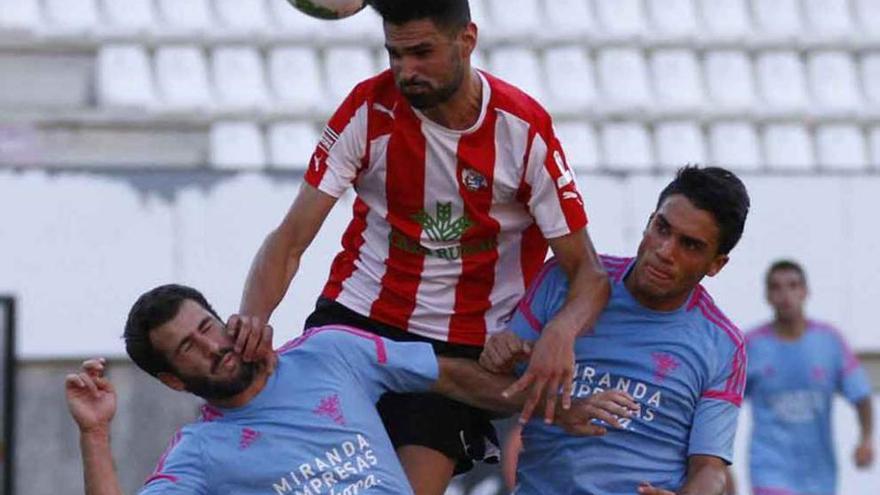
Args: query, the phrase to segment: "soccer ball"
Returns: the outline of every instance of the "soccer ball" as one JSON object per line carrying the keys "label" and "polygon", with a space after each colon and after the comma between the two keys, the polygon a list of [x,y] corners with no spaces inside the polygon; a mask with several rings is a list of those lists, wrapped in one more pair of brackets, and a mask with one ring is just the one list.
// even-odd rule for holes
{"label": "soccer ball", "polygon": [[345,18],[355,14],[365,7],[365,0],[288,0],[289,3],[298,10],[310,16],[322,19],[332,20]]}

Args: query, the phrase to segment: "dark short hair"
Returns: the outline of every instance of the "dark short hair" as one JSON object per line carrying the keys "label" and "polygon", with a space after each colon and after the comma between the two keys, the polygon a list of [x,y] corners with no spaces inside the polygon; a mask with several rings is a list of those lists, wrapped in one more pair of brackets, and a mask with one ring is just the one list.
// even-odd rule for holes
{"label": "dark short hair", "polygon": [[780,271],[791,271],[795,272],[799,275],[804,286],[806,286],[807,282],[806,274],[801,264],[791,259],[783,259],[773,262],[768,269],[765,276],[765,286],[769,288],[770,279],[773,274]]}
{"label": "dark short hair", "polygon": [[395,25],[401,25],[408,22],[419,20],[429,19],[439,28],[449,31],[457,31],[467,26],[471,21],[471,15],[468,0],[368,0],[369,4],[376,10],[385,22]]}
{"label": "dark short hair", "polygon": [[133,305],[128,315],[123,336],[128,354],[134,363],[143,370],[154,376],[161,372],[175,373],[174,369],[164,355],[155,349],[150,338],[151,332],[174,318],[185,300],[192,300],[220,319],[215,311],[200,292],[195,289],[186,286],[174,284],[170,284],[157,287],[141,295]]}
{"label": "dark short hair", "polygon": [[675,178],[660,194],[657,204],[657,210],[669,196],[677,194],[683,195],[696,207],[712,214],[720,228],[719,254],[728,254],[735,246],[741,238],[750,205],[750,200],[744,184],[734,173],[720,167],[702,167],[690,165],[678,170]]}

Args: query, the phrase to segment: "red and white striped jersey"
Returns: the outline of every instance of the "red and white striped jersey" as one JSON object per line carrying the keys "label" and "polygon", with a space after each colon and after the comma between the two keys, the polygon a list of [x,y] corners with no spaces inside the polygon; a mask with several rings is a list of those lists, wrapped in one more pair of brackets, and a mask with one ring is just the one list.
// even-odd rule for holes
{"label": "red and white striped jersey", "polygon": [[537,102],[513,86],[482,72],[482,109],[478,120],[469,130],[457,131],[442,127],[412,108],[396,87],[390,70],[358,84],[329,121],[304,179],[318,189],[337,198],[352,184],[357,195],[353,208],[353,218],[342,239],[342,250],[335,258],[323,295],[369,318],[433,339],[468,345],[484,345],[487,335],[503,329],[525,289],[543,264],[547,250],[546,240],[578,231],[587,225],[583,202],[554,131],[550,116]]}

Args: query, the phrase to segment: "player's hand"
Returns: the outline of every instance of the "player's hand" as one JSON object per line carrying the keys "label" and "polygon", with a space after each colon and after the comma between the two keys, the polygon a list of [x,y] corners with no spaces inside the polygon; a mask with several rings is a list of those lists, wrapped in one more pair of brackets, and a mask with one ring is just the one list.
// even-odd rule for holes
{"label": "player's hand", "polygon": [[869,440],[863,440],[857,447],[854,453],[854,460],[857,467],[862,468],[868,467],[873,463],[874,457],[874,452],[872,442]]}
{"label": "player's hand", "polygon": [[479,364],[488,371],[495,373],[503,373],[508,374],[512,372],[516,364],[522,361],[527,360],[531,352],[531,344],[518,337],[516,334],[511,331],[507,330],[491,336],[484,347],[479,359]]}
{"label": "player's hand", "polygon": [[640,405],[628,394],[621,391],[613,390],[594,394],[586,398],[575,400],[570,409],[557,411],[555,423],[561,427],[569,434],[583,436],[600,436],[607,433],[607,428],[593,423],[593,420],[598,419],[615,428],[623,428],[619,418],[630,418],[639,411]]}
{"label": "player's hand", "polygon": [[277,361],[277,357],[273,349],[273,328],[267,324],[262,324],[259,317],[235,314],[230,317],[226,326],[227,330],[235,341],[235,351],[241,355],[243,362],[256,362],[265,367],[269,373],[273,372]]}
{"label": "player's hand", "polygon": [[116,410],[116,397],[115,390],[111,382],[104,376],[105,362],[103,358],[87,360],[83,363],[79,372],[66,375],[65,386],[66,397],[69,409],[81,432],[85,433],[95,431],[109,431],[109,426]]}
{"label": "player's hand", "polygon": [[573,333],[557,327],[551,322],[544,329],[540,338],[533,347],[528,369],[519,379],[504,391],[503,396],[510,397],[530,389],[520,417],[520,423],[527,422],[542,399],[546,399],[544,415],[545,423],[553,423],[558,397],[562,386],[562,409],[568,409],[571,404],[571,395],[574,366],[574,343],[575,337]]}
{"label": "player's hand", "polygon": [[675,492],[663,489],[653,487],[649,482],[643,482],[639,485],[637,493],[643,495],[676,495]]}

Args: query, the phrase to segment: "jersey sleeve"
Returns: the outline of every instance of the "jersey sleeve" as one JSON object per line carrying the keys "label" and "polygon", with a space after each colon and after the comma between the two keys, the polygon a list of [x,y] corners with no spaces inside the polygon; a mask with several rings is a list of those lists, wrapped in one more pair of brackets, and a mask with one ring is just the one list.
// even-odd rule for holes
{"label": "jersey sleeve", "polygon": [[345,364],[350,371],[352,380],[358,380],[375,401],[386,392],[427,392],[439,377],[439,365],[431,345],[423,342],[395,342],[356,328],[348,327],[326,329],[324,338],[334,339],[333,351]]}
{"label": "jersey sleeve", "polygon": [[160,458],[154,471],[147,479],[139,495],[177,494],[197,495],[209,493],[201,448],[199,440],[191,431],[184,429],[177,432],[171,440],[167,449]]}
{"label": "jersey sleeve", "polygon": [[535,279],[518,305],[513,317],[508,325],[510,330],[522,339],[529,341],[535,341],[540,337],[540,333],[543,328],[561,308],[566,296],[567,286],[567,279],[555,259],[550,259],[544,266]]}
{"label": "jersey sleeve", "polygon": [[720,359],[715,372],[709,383],[709,387],[705,389],[696,406],[689,441],[688,455],[709,455],[721,458],[728,463],[732,463],[734,442],[740,408],[743,399],[747,364],[743,346],[732,343],[730,347]]}
{"label": "jersey sleeve", "polygon": [[528,208],[545,238],[550,239],[566,235],[584,228],[587,224],[587,219],[582,198],[577,186],[574,173],[568,166],[560,143],[550,128],[548,132],[535,134],[527,160],[524,180],[529,189]]}
{"label": "jersey sleeve", "polygon": [[871,394],[871,387],[866,371],[843,337],[838,334],[837,336],[839,357],[839,362],[837,378],[837,390],[849,401],[854,404],[859,402]]}
{"label": "jersey sleeve", "polygon": [[366,151],[368,108],[368,101],[363,95],[362,86],[357,86],[337,110],[323,130],[320,140],[310,159],[305,177],[305,181],[314,187],[334,197],[340,197],[352,184],[356,178]]}

